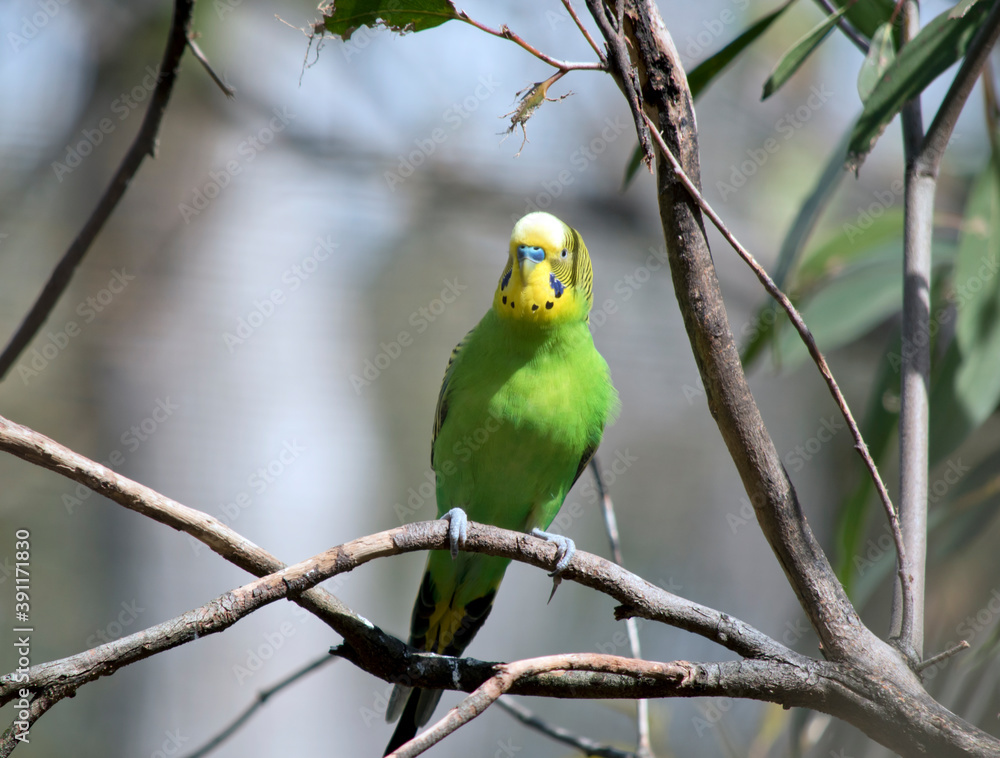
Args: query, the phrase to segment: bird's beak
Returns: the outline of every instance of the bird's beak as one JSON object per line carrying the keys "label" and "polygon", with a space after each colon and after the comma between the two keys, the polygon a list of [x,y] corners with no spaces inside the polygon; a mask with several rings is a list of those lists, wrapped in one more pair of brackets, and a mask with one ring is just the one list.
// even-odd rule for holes
{"label": "bird's beak", "polygon": [[537,264],[544,260],[545,256],[545,252],[543,248],[534,246],[522,245],[517,246],[517,259],[521,274],[522,280],[526,278]]}

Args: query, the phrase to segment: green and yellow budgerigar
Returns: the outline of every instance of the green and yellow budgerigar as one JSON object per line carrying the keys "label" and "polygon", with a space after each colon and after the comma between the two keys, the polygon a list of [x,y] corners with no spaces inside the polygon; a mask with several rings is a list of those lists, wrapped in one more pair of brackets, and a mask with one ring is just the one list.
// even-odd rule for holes
{"label": "green and yellow budgerigar", "polygon": [[[412,615],[410,644],[416,648],[445,655],[459,656],[485,621],[510,560],[456,551],[464,536],[466,519],[519,531],[546,529],[555,517],[569,491],[597,449],[606,423],[615,411],[617,399],[607,365],[594,346],[588,322],[592,301],[592,265],[580,234],[549,213],[534,212],[517,221],[511,237],[508,257],[489,311],[454,349],[439,392],[432,446],[439,516],[450,519],[452,551],[431,551]],[[397,684],[390,700],[386,719],[402,717],[385,753],[407,742],[431,716],[442,691],[412,690]],[[560,545],[557,573],[567,566],[574,547],[568,539],[540,533]]]}

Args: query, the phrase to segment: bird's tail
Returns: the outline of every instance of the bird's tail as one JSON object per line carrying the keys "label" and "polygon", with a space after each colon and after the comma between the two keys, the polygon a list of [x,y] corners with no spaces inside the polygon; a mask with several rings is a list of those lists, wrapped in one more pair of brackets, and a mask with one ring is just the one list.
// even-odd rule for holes
{"label": "bird's tail", "polygon": [[[383,757],[388,755],[415,737],[420,725],[418,721],[417,714],[420,709],[420,700],[422,695],[435,695],[434,706],[440,698],[441,691],[430,691],[422,690],[410,691],[410,688],[401,688],[397,685],[393,692],[393,698],[396,698],[398,693],[404,690],[405,705],[396,728],[385,750]],[[433,711],[433,704],[429,710]],[[410,697],[405,697],[407,693]]]}
{"label": "bird's tail", "polygon": [[[451,656],[460,655],[481,627],[490,613],[498,584],[503,572],[486,592],[464,603],[458,597],[457,587],[453,584],[445,588],[438,585],[429,564],[414,605],[411,621],[410,645],[414,648]],[[414,737],[420,727],[428,722],[442,695],[442,690],[413,690],[408,686],[396,684],[390,697],[385,719],[390,722],[399,717],[399,723],[386,749],[386,756]],[[490,561],[503,560],[490,557]]]}

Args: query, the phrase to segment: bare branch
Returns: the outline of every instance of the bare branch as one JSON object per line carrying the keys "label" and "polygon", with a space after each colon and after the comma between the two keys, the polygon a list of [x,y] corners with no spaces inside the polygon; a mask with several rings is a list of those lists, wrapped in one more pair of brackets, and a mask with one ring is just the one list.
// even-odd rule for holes
{"label": "bare branch", "polygon": [[638,758],[636,753],[621,750],[575,734],[564,728],[553,725],[540,718],[512,697],[503,695],[497,703],[498,707],[506,711],[517,719],[523,724],[551,738],[583,753],[587,756],[594,756],[598,758]]}
{"label": "bare branch", "polygon": [[[922,657],[923,643],[927,526],[930,354],[930,291],[932,264],[931,255],[935,200],[940,163],[959,116],[975,83],[988,60],[990,51],[1000,36],[1000,4],[994,4],[968,51],[926,135],[922,131],[919,97],[904,107],[902,116],[907,167],[904,199],[904,286],[902,340],[908,349],[902,351],[900,433],[900,518],[908,555],[901,574],[905,580],[896,593],[892,629],[898,629],[900,647],[918,661]],[[917,3],[909,0],[904,4],[904,32],[909,40],[919,31]]]}
{"label": "bare branch", "polygon": [[235,90],[223,81],[221,77],[216,73],[207,58],[196,43],[196,34],[190,33],[187,39],[188,45],[192,53],[212,80],[228,99],[235,99]]}
{"label": "bare branch", "polygon": [[[914,743],[936,756],[994,755],[1000,743],[949,713],[891,665],[886,666],[878,648],[859,651],[859,658],[842,663],[817,661],[791,651],[740,621],[664,592],[607,560],[578,551],[564,574],[565,578],[604,591],[624,604],[616,615],[641,615],[695,631],[746,657],[739,661],[697,664],[682,662],[665,664],[621,658],[620,671],[605,665],[560,673],[528,674],[511,684],[510,693],[575,698],[615,698],[684,697],[725,695],[814,708],[848,720],[884,744],[906,754]],[[381,631],[331,597],[331,602],[343,608],[344,619],[319,602],[302,602],[317,591],[315,584],[376,558],[417,550],[448,548],[447,524],[441,520],[413,524],[354,540],[231,591],[204,606],[158,626],[65,659],[30,667],[26,683],[12,673],[0,678],[0,704],[11,701],[25,685],[40,698],[60,698],[122,666],[227,627],[254,610],[284,597],[299,602],[335,627],[346,627],[345,642],[335,652],[382,679],[425,688],[474,690],[496,675],[496,664],[415,652]],[[175,503],[169,519],[162,512],[167,499],[26,429],[0,418],[0,447],[75,479],[114,499],[147,498],[146,503],[131,502],[128,507],[164,521],[209,517]],[[545,570],[551,565],[555,546],[531,536],[471,523],[465,550],[519,560]],[[251,555],[244,538],[219,530],[206,532],[222,555]],[[655,677],[665,667],[689,667],[690,675],[676,681]],[[906,723],[906,727],[885,733],[887,723]]]}
{"label": "bare branch", "polygon": [[[922,658],[927,525],[930,341],[924,338],[929,333],[930,313],[931,247],[933,229],[934,179],[920,176],[915,169],[923,132],[920,95],[902,107],[901,119],[906,170],[904,193],[902,343],[913,349],[902,349],[899,428],[900,432],[900,490],[899,509],[900,529],[906,552],[899,554],[899,573],[894,592],[890,629],[900,648],[914,664]],[[919,33],[919,6],[915,0],[902,0],[897,7],[901,11],[904,42],[908,42]]]}
{"label": "bare branch", "polygon": [[497,674],[485,682],[468,697],[447,713],[442,719],[391,754],[389,758],[414,758],[482,713],[521,679],[555,671],[593,671],[658,680],[665,680],[682,685],[692,673],[689,663],[656,663],[602,654],[561,654],[518,661],[498,666]]}
{"label": "bare branch", "polygon": [[[594,475],[601,501],[606,531],[608,535],[613,559],[616,563],[624,568],[624,562],[620,544],[619,534],[614,506],[605,484],[595,455],[589,464]],[[638,754],[639,758],[652,758],[653,754],[651,745],[648,701],[638,700],[636,706]],[[630,617],[625,620],[632,658],[642,658],[637,625],[634,618]]]}
{"label": "bare branch", "polygon": [[564,6],[579,29],[597,55],[602,64],[606,65],[606,58],[603,52],[582,22],[575,10],[570,0],[562,0]]}
{"label": "bare branch", "polygon": [[74,272],[117,205],[147,154],[154,157],[159,127],[175,82],[184,50],[187,45],[194,0],[176,0],[173,17],[166,45],[159,68],[159,77],[139,131],[95,209],[54,270],[39,296],[0,356],[0,380],[6,375],[46,320],[69,284]]}
{"label": "bare branch", "polygon": [[[247,571],[261,576],[287,568],[279,560],[214,518],[170,499],[66,448],[58,443],[32,430],[0,417],[0,449],[81,483],[121,505],[188,534],[203,542],[224,558]],[[618,612],[622,618],[632,615],[664,622],[709,638],[742,656],[752,658],[764,657],[793,661],[806,659],[750,626],[727,615],[676,596],[601,558],[579,551],[563,576],[595,588],[614,588],[613,597],[624,605]],[[330,594],[320,590],[304,593],[296,602],[313,612],[354,645],[366,643],[372,625]],[[541,568],[551,568],[554,545],[525,535],[508,531],[519,538],[499,539],[494,546],[506,557],[535,556],[528,561]],[[425,528],[438,522],[423,522],[402,528],[397,539],[401,547],[423,537]],[[429,545],[421,543],[405,549],[428,549]],[[525,540],[536,547],[530,550]]]}
{"label": "bare branch", "polygon": [[326,652],[322,657],[310,662],[291,673],[272,686],[259,692],[254,700],[232,722],[200,748],[189,754],[184,758],[200,758],[212,752],[239,730],[271,697],[298,681],[307,675],[338,659],[338,658]]}
{"label": "bare branch", "polygon": [[540,60],[562,72],[574,70],[605,70],[605,65],[603,58],[599,63],[585,62],[579,63],[562,61],[551,57],[534,47],[504,25],[498,30],[493,29],[473,19],[464,11],[459,10],[457,18],[492,36],[512,41]]}

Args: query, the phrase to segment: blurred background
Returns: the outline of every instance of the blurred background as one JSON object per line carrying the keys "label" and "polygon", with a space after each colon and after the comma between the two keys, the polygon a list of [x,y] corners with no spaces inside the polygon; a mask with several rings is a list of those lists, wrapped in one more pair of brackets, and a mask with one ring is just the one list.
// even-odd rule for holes
{"label": "blurred background", "polygon": [[[595,270],[594,339],[610,365],[623,407],[598,453],[617,507],[626,566],[664,588],[739,617],[801,651],[817,656],[816,641],[757,525],[706,404],[665,266],[652,178],[643,169],[624,192],[622,176],[636,142],[626,104],[609,76],[575,71],[549,92],[574,95],[539,109],[522,135],[503,136],[519,92],[551,71],[515,45],[456,22],[405,37],[361,28],[349,42],[305,38],[318,13],[309,2],[199,2],[193,27],[208,58],[237,94],[229,102],[188,53],[160,130],[157,159],[146,161],[45,326],[0,387],[0,412],[191,507],[208,512],[290,564],[344,541],[436,513],[426,496],[432,414],[449,351],[490,305],[514,220],[530,210],[548,209],[582,232]],[[96,203],[141,123],[170,20],[170,2],[20,1],[0,4],[0,269],[0,340],[7,341]],[[248,581],[248,576],[192,540],[18,459],[0,456],[0,560],[13,554],[15,530],[31,530],[33,663],[61,658],[172,618]],[[798,4],[698,101],[703,182],[707,196],[754,255],[770,266],[801,201],[861,106],[855,81],[862,55],[837,34],[777,96],[761,103],[760,87],[779,56],[822,17],[815,4]],[[126,668],[60,703],[38,723],[18,755],[186,755],[213,736],[265,689],[340,640],[291,603],[278,602],[219,634]],[[392,730],[383,720],[388,685],[339,661],[278,695],[215,755],[379,755]],[[837,509],[863,471],[846,432],[822,433],[839,420],[824,385],[810,364],[778,371],[769,360],[756,363],[751,385],[815,531],[832,551]],[[611,600],[567,582],[547,605],[550,584],[544,573],[514,564],[470,655],[496,661],[567,651],[628,652]],[[651,704],[657,756],[790,755],[789,720],[800,719],[814,755],[883,755],[852,729],[826,719],[752,702],[677,700]],[[929,578],[928,654],[963,636],[977,646],[990,636],[1000,604],[992,520],[961,556]],[[415,554],[375,562],[325,586],[388,632],[405,636],[424,556]],[[774,4],[720,1],[659,4],[684,61],[691,67],[716,51]],[[460,7],[493,28],[505,24],[552,56],[577,61],[595,57],[560,4],[471,0]],[[898,123],[893,123],[857,177],[845,180],[813,240],[839,234],[879,197],[898,209],[902,168]],[[494,708],[430,753],[442,756],[570,755]],[[996,669],[968,655],[944,669],[929,685],[949,707],[996,734]],[[541,716],[621,748],[634,745],[633,703],[525,700]],[[947,155],[938,206],[942,215],[961,213],[970,175],[985,163],[989,148],[977,89]],[[833,369],[860,416],[892,317],[831,356]],[[743,340],[764,297],[755,279],[715,234],[714,251],[733,330]],[[719,660],[732,655],[701,638],[665,627],[640,623],[644,656],[653,659]],[[877,567],[863,613],[877,633],[888,631],[884,522],[874,514],[859,557]],[[556,525],[586,551],[609,554],[597,506],[578,485]],[[9,556],[0,574],[1,619],[8,619],[13,586]],[[7,622],[0,632],[0,670],[15,669]],[[925,115],[944,93],[946,76],[925,97]],[[780,149],[747,165],[770,138]],[[948,6],[924,3],[926,20]],[[892,456],[885,477],[897,492]]]}

